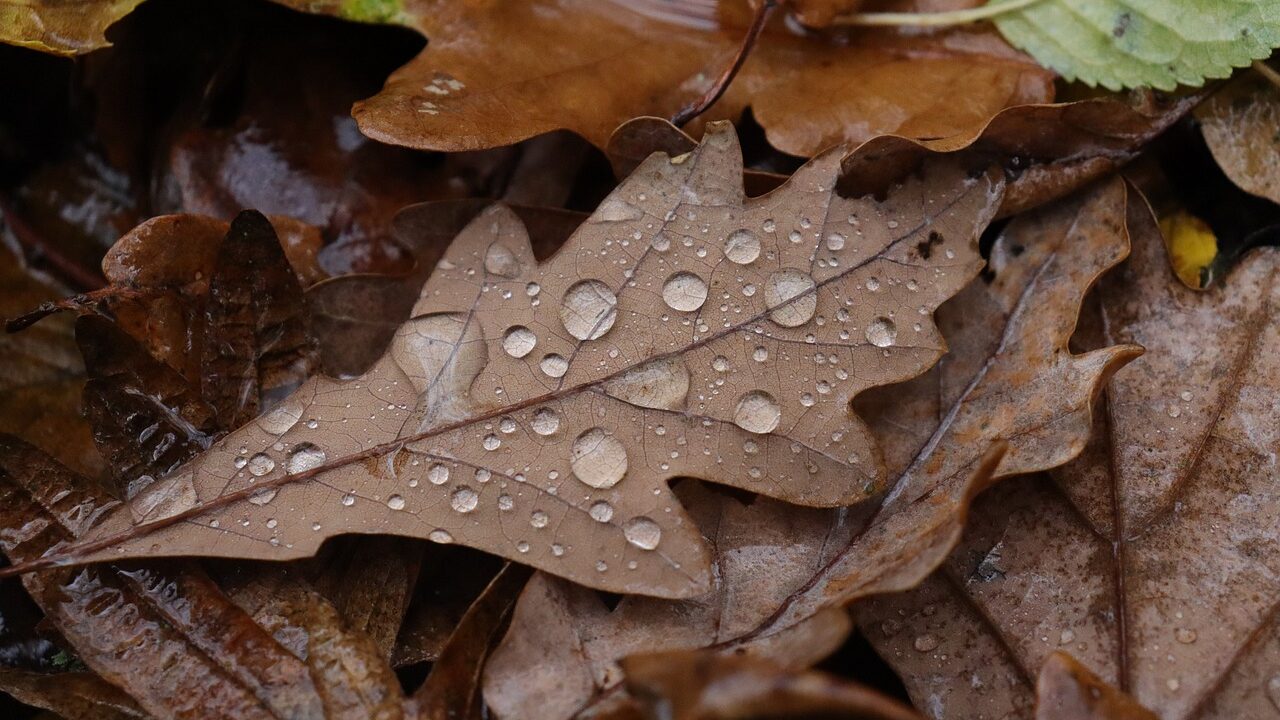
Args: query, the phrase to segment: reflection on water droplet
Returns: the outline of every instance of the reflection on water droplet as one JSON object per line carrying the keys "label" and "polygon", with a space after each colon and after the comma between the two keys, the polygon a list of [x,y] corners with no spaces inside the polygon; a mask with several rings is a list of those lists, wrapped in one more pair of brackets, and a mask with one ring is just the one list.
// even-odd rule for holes
{"label": "reflection on water droplet", "polygon": [[616,320],[616,295],[600,280],[583,280],[570,287],[563,297],[560,313],[565,329],[574,337],[580,340],[593,340],[602,337],[613,325]]}
{"label": "reflection on water droplet", "polygon": [[514,278],[520,275],[520,263],[514,252],[504,244],[495,242],[487,250],[484,263],[485,272],[495,275],[508,278]]}
{"label": "reflection on water droplet", "polygon": [[[725,256],[732,262],[743,265],[751,263],[759,257],[761,250],[761,243],[754,233],[746,229],[740,229],[730,234],[726,240],[724,250]],[[766,221],[765,230],[771,231],[772,221]]]}
{"label": "reflection on water droplet", "polygon": [[846,238],[843,234],[837,233],[829,233],[826,239],[827,248],[832,251],[836,251],[841,250],[845,246]]}
{"label": "reflection on water droplet", "polygon": [[348,507],[353,505],[355,502],[355,496],[349,493],[344,495],[341,499],[341,504]]}
{"label": "reflection on water droplet", "polygon": [[891,346],[894,342],[896,338],[897,332],[896,326],[892,320],[884,317],[876,317],[868,326],[865,333],[866,338],[871,344],[882,348]]}
{"label": "reflection on water droplet", "polygon": [[397,494],[393,494],[388,498],[386,503],[389,508],[393,510],[403,510],[405,507],[405,499],[401,496]]}
{"label": "reflection on water droplet", "polygon": [[303,443],[289,453],[286,463],[286,470],[288,474],[297,474],[322,466],[326,459],[326,453],[315,445],[310,443]]}
{"label": "reflection on water droplet", "polygon": [[1175,636],[1178,642],[1185,644],[1190,644],[1195,642],[1198,636],[1195,630],[1187,628],[1178,628],[1175,633]]}
{"label": "reflection on water droplet", "polygon": [[514,506],[513,498],[509,495],[503,494],[498,497],[498,506],[501,511],[510,511]]}
{"label": "reflection on water droplet", "polygon": [[568,362],[563,356],[556,354],[548,354],[540,361],[540,368],[544,374],[555,379],[564,376],[568,368]]}
{"label": "reflection on water droplet", "polygon": [[629,543],[644,550],[654,550],[658,545],[661,538],[661,528],[652,520],[646,517],[636,517],[624,524],[624,536]]}
{"label": "reflection on water droplet", "polygon": [[759,390],[755,390],[745,394],[740,398],[734,413],[734,423],[746,431],[758,434],[764,434],[772,431],[779,425],[781,413],[779,405],[769,393]]}
{"label": "reflection on water droplet", "polygon": [[628,370],[620,376],[604,384],[604,390],[609,395],[640,407],[673,410],[681,408],[690,384],[689,372],[679,357],[666,357]]}
{"label": "reflection on water droplet", "polygon": [[812,277],[806,273],[792,268],[785,268],[771,274],[765,284],[764,295],[767,306],[771,308],[770,317],[775,323],[785,327],[795,327],[805,324],[813,317],[817,304],[816,285]]}
{"label": "reflection on water droplet", "polygon": [[428,539],[435,543],[446,544],[452,543],[454,539],[448,531],[441,529],[432,530],[428,535]]}
{"label": "reflection on water droplet", "polygon": [[253,493],[249,496],[248,501],[252,504],[262,506],[270,503],[275,498],[278,493],[278,488],[266,488]]}
{"label": "reflection on water droplet", "polygon": [[536,510],[531,514],[530,523],[533,528],[545,528],[549,522],[549,517],[546,512],[540,510]]}
{"label": "reflection on water droplet", "polygon": [[535,433],[544,436],[549,436],[553,434],[558,430],[560,422],[558,414],[553,410],[549,408],[541,408],[535,412],[532,421],[531,426]]}
{"label": "reflection on water droplet", "polygon": [[570,463],[575,476],[586,485],[600,489],[612,487],[620,481],[626,473],[628,462],[625,448],[619,440],[606,432],[603,428],[595,427],[582,433],[574,440],[570,454]]}
{"label": "reflection on water droplet", "polygon": [[757,346],[753,352],[753,359],[758,362],[765,362],[768,358],[769,354],[767,349],[763,346]]}
{"label": "reflection on water droplet", "polygon": [[441,485],[448,481],[450,473],[448,466],[437,463],[431,466],[428,471],[428,479],[432,484]]}
{"label": "reflection on water droplet", "polygon": [[643,217],[643,209],[614,197],[609,197],[602,202],[594,215],[595,219],[610,222],[637,220]]}
{"label": "reflection on water droplet", "polygon": [[260,417],[257,421],[258,425],[267,433],[278,436],[282,435],[292,428],[302,416],[302,406],[287,402]]}
{"label": "reflection on water droplet", "polygon": [[924,652],[928,652],[937,648],[939,644],[938,640],[934,635],[926,633],[915,638],[913,642],[913,646],[917,651]]}
{"label": "reflection on water droplet", "polygon": [[264,453],[258,453],[251,457],[248,462],[247,466],[250,473],[255,476],[262,476],[267,474],[274,470],[275,466],[274,460]]}
{"label": "reflection on water droplet", "polygon": [[483,438],[482,444],[485,450],[490,451],[498,449],[501,445],[501,440],[497,435],[490,433]]}
{"label": "reflection on water droplet", "polygon": [[718,372],[726,372],[729,368],[729,362],[727,358],[721,355],[719,355],[712,359],[712,368]]}
{"label": "reflection on water droplet", "polygon": [[518,426],[514,419],[507,417],[503,417],[499,423],[499,430],[505,434],[510,434],[514,432],[518,429]]}
{"label": "reflection on water droplet", "polygon": [[469,487],[465,486],[460,486],[451,494],[450,503],[452,509],[460,513],[468,513],[472,511],[477,507],[479,498],[477,493]]}
{"label": "reflection on water droplet", "polygon": [[611,504],[605,501],[597,501],[590,506],[589,513],[593,520],[602,523],[607,523],[612,519],[614,510]]}
{"label": "reflection on water droplet", "polygon": [[523,358],[534,349],[537,343],[536,335],[525,326],[513,326],[506,331],[502,343],[503,348],[512,358]]}
{"label": "reflection on water droplet", "polygon": [[677,272],[669,277],[664,284],[662,292],[664,300],[668,306],[677,311],[695,311],[703,305],[707,297],[708,289],[706,283],[698,276],[689,272]]}

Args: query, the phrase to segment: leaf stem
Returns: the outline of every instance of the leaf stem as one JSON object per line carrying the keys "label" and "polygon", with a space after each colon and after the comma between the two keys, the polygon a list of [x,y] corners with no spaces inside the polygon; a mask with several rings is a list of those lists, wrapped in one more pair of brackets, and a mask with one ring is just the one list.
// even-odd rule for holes
{"label": "leaf stem", "polygon": [[965,24],[987,19],[1033,5],[1042,0],[1009,0],[1005,2],[991,2],[983,6],[962,10],[927,13],[885,12],[855,13],[838,17],[833,20],[833,25],[850,26],[896,26],[941,27]]}
{"label": "leaf stem", "polygon": [[1280,73],[1273,69],[1262,60],[1255,60],[1252,64],[1253,69],[1273,85],[1280,88]]}
{"label": "leaf stem", "polygon": [[697,100],[681,108],[671,119],[673,125],[681,127],[708,109],[720,99],[746,60],[779,0],[764,0],[756,10],[753,20],[744,37],[731,64],[724,70],[714,84]]}

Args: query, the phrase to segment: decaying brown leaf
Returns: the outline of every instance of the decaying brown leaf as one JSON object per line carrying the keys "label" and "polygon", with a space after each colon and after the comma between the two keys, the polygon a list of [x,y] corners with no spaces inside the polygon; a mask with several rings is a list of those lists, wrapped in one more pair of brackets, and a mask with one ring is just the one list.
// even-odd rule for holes
{"label": "decaying brown leaf", "polygon": [[[864,610],[870,639],[900,672],[913,696],[934,716],[1028,713],[1033,673],[1053,650],[1064,648],[1148,708],[1169,719],[1267,717],[1278,711],[1276,617],[1280,588],[1269,560],[1276,554],[1276,458],[1280,378],[1274,366],[1280,334],[1276,319],[1279,255],[1270,249],[1250,253],[1219,285],[1201,293],[1184,287],[1171,275],[1157,226],[1146,207],[1135,203],[1128,208],[1134,255],[1120,274],[1103,279],[1095,332],[1112,341],[1139,342],[1147,348],[1145,358],[1114,378],[1106,396],[1104,422],[1081,458],[1047,479],[1031,477],[1002,485],[975,505],[968,533],[942,569],[917,591],[878,600]],[[940,654],[947,654],[946,674],[921,664]]]}
{"label": "decaying brown leaf", "polygon": [[1245,73],[1235,78],[1208,98],[1196,111],[1204,138],[1217,162],[1227,176],[1238,186],[1245,191],[1280,203],[1280,89],[1268,78],[1255,73]]}
{"label": "decaying brown leaf", "polygon": [[1114,687],[1104,682],[1067,653],[1059,651],[1050,655],[1041,669],[1036,684],[1036,720],[1158,720],[1157,716]]}
{"label": "decaying brown leaf", "polygon": [[[576,0],[525,0],[476,7],[425,0],[408,0],[394,20],[421,31],[430,40],[423,53],[391,76],[380,94],[357,104],[353,112],[363,132],[376,140],[418,148],[457,151],[505,145],[553,130],[570,129],[603,148],[615,126],[636,116],[670,116],[703,96],[735,54],[752,17],[747,2],[599,2]],[[806,157],[842,142],[858,143],[882,132],[917,138],[933,138],[972,133],[1003,107],[1052,100],[1052,74],[1011,48],[991,29],[959,29],[927,35],[882,30],[803,36],[786,27],[779,12],[723,98],[712,109],[707,119],[733,119],[749,104],[775,148]],[[299,9],[342,14],[344,5],[306,0],[276,0]]]}
{"label": "decaying brown leaf", "polygon": [[[388,352],[367,375],[347,382],[315,377],[277,407],[103,519],[79,559],[188,554],[281,559],[311,555],[324,538],[347,531],[401,534],[469,544],[604,589],[670,596],[698,595],[708,587],[707,555],[696,532],[663,481],[690,474],[802,504],[837,505],[872,495],[885,481],[874,444],[847,404],[867,387],[903,380],[928,368],[943,351],[930,312],[977,273],[976,236],[1000,200],[999,184],[948,165],[931,167],[881,200],[842,198],[832,192],[839,152],[816,158],[774,194],[745,201],[740,156],[731,127],[715,126],[697,151],[674,159],[656,156],[611,195],[556,256],[537,266],[517,217],[501,207],[483,213],[454,241]],[[825,348],[821,365],[788,366],[812,346]]]}
{"label": "decaying brown leaf", "polygon": [[132,720],[146,718],[146,714],[122,691],[89,672],[40,673],[0,667],[0,690],[29,705],[49,710],[65,720]]}
{"label": "decaying brown leaf", "polygon": [[843,718],[849,720],[919,720],[920,716],[909,708],[868,688],[817,671],[793,672],[752,656],[727,656],[705,651],[679,651],[631,657],[623,661],[627,685],[633,695],[641,700],[649,717],[679,720],[765,720],[769,718]]}
{"label": "decaying brown leaf", "polygon": [[[711,646],[747,648],[795,668],[814,663],[833,649],[800,624],[829,604],[841,604],[892,587],[910,587],[939,563],[958,540],[969,498],[997,476],[1058,465],[1080,452],[1089,433],[1090,399],[1107,377],[1137,352],[1133,346],[1116,346],[1078,356],[1065,352],[1085,291],[1100,274],[1128,253],[1124,227],[1125,187],[1117,179],[1091,193],[1012,224],[995,246],[990,283],[974,283],[938,311],[952,350],[939,367],[905,386],[872,391],[889,408],[871,412],[891,469],[902,474],[882,506],[834,512],[796,508],[759,499],[750,505],[698,489],[682,490],[682,498],[716,551],[717,574],[712,594],[680,602],[628,597],[610,612],[589,591],[537,575],[522,597],[507,637],[491,662],[486,681],[486,700],[504,718],[530,717],[531,707],[550,717],[568,717],[584,705],[617,690],[617,660],[629,653]],[[990,442],[1005,440],[1009,450],[998,469],[982,456]]]}

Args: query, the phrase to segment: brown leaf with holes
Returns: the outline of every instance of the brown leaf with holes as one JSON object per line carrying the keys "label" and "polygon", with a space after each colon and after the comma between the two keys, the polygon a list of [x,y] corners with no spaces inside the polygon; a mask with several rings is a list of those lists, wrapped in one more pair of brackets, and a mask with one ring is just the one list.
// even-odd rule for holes
{"label": "brown leaf with holes", "polygon": [[[819,156],[770,196],[743,198],[741,156],[731,127],[716,125],[696,152],[676,158],[654,157],[611,194],[553,258],[538,266],[518,218],[500,206],[484,212],[455,239],[386,355],[365,375],[346,382],[315,376],[275,409],[236,432],[105,519],[75,552],[78,560],[184,554],[282,559],[311,556],[324,538],[349,531],[400,534],[474,546],[602,589],[685,597],[707,591],[707,550],[664,481],[689,474],[801,504],[834,506],[873,495],[885,481],[875,444],[847,404],[861,390],[909,378],[927,369],[943,351],[930,311],[968,282],[980,265],[975,239],[1000,200],[1000,184],[947,164],[931,167],[881,200],[843,198],[832,192],[840,154]],[[823,366],[792,367],[812,343],[829,349]]]}
{"label": "brown leaf with holes", "polygon": [[908,707],[869,688],[818,671],[794,672],[752,656],[726,656],[704,651],[679,651],[630,657],[623,662],[627,686],[641,701],[648,717],[678,720],[765,720],[769,718],[798,717],[844,718],[850,720],[919,720],[920,716]]}
{"label": "brown leaf with holes", "polygon": [[[1128,252],[1123,217],[1127,191],[1116,179],[1086,197],[1058,204],[1011,226],[993,251],[990,282],[974,283],[937,312],[952,350],[939,367],[905,385],[874,389],[857,403],[870,418],[898,481],[881,507],[857,507],[847,511],[804,510],[758,499],[745,509],[739,501],[693,490],[681,495],[716,552],[717,578],[712,594],[681,602],[626,597],[610,613],[590,592],[537,575],[522,597],[510,630],[487,670],[486,699],[505,718],[529,717],[530,707],[561,718],[617,692],[617,659],[634,652],[704,647],[745,648],[799,668],[811,664],[833,649],[809,638],[803,623],[828,605],[845,603],[893,587],[911,587],[939,564],[958,540],[970,497],[998,477],[1063,463],[1080,452],[1088,435],[1091,397],[1115,368],[1134,357],[1136,347],[1120,345],[1077,356],[1064,352],[1085,292],[1102,271],[1118,262]],[[1005,441],[1009,451],[998,467],[981,454],[992,441]]]}
{"label": "brown leaf with holes", "polygon": [[1049,656],[1040,671],[1036,685],[1036,720],[1158,720],[1155,714],[1144,708],[1128,696],[1102,680],[1067,653],[1059,651]]}
{"label": "brown leaf with holes", "polygon": [[[1269,561],[1277,552],[1276,433],[1280,375],[1274,367],[1280,341],[1276,310],[1280,255],[1269,249],[1253,251],[1217,285],[1201,292],[1186,288],[1171,274],[1159,231],[1147,207],[1137,202],[1128,209],[1135,254],[1120,272],[1104,279],[1090,336],[1143,344],[1147,354],[1111,381],[1097,431],[1081,458],[1048,477],[1030,477],[1006,484],[978,502],[963,542],[925,588],[874,602],[860,619],[869,624],[868,636],[898,669],[914,698],[927,698],[934,716],[1028,713],[1033,674],[1051,652],[1063,648],[1146,707],[1168,719],[1266,717],[1276,713],[1280,589]],[[946,674],[924,666],[936,652],[949,655]]]}
{"label": "brown leaf with holes", "polygon": [[[429,38],[426,50],[390,77],[380,94],[356,104],[353,113],[365,135],[381,141],[423,149],[458,151],[507,145],[543,133],[567,128],[602,148],[617,125],[643,114],[669,118],[704,95],[734,56],[751,21],[751,7],[740,0],[597,2],[590,0],[536,0],[468,5],[427,0],[407,0],[390,19],[420,31]],[[705,119],[736,119],[748,105],[778,150],[808,157],[839,143],[857,143],[884,132],[915,138],[934,138],[973,133],[1004,107],[1053,100],[1052,74],[1010,47],[992,29],[961,28],[927,35],[886,29],[804,35],[787,27],[782,12],[776,14],[733,83]],[[308,0],[276,0],[303,10],[343,14],[346,5]]]}

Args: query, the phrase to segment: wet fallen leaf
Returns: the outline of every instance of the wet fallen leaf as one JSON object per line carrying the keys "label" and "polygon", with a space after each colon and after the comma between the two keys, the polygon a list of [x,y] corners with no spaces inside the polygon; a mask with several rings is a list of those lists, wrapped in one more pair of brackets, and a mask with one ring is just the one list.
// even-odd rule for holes
{"label": "wet fallen leaf", "polygon": [[62,55],[75,55],[110,45],[103,34],[109,26],[141,4],[142,0],[25,0],[21,2],[5,2],[0,5],[0,41]]}
{"label": "wet fallen leaf", "polygon": [[1048,657],[1040,671],[1036,686],[1036,720],[1158,720],[1156,715],[1139,705],[1129,697],[1103,681],[1072,657],[1064,652],[1055,652]]}
{"label": "wet fallen leaf", "polygon": [[1245,191],[1280,203],[1280,90],[1271,78],[1255,73],[1245,73],[1237,77],[1213,94],[1196,112],[1204,138],[1220,167],[1235,184]]}
{"label": "wet fallen leaf", "polygon": [[[1077,356],[1064,352],[1086,290],[1101,272],[1118,262],[1128,252],[1123,220],[1127,191],[1114,179],[1084,198],[1065,201],[1011,225],[993,249],[991,283],[974,283],[938,311],[952,351],[938,368],[903,387],[887,387],[869,393],[886,407],[868,408],[890,468],[901,474],[882,507],[834,511],[806,510],[758,499],[746,508],[735,499],[702,493],[681,495],[716,552],[717,575],[712,594],[680,602],[628,597],[610,612],[587,590],[538,575],[521,598],[509,634],[491,662],[486,681],[486,700],[502,717],[567,717],[595,698],[616,694],[618,658],[634,652],[705,647],[749,648],[799,668],[814,663],[833,648],[813,639],[798,642],[796,626],[831,604],[842,604],[891,587],[909,587],[936,567],[958,540],[969,498],[997,476],[1061,464],[1081,451],[1088,433],[1091,397],[1114,369],[1134,356],[1134,346],[1117,346]],[[998,469],[982,457],[991,442],[1006,441],[1010,450]]]}
{"label": "wet fallen leaf", "polygon": [[[80,391],[86,373],[75,346],[72,317],[60,317],[51,319],[22,333],[0,333],[0,432],[13,433],[30,442],[55,448],[60,461],[83,473],[96,476],[103,471],[102,461],[94,452],[90,429],[80,416],[81,406]],[[0,243],[0,285],[5,290],[0,295],[0,318],[16,317],[46,302],[65,296],[68,291],[57,282],[31,269],[7,243]],[[6,229],[0,219],[0,235]]]}
{"label": "wet fallen leaf", "polygon": [[[418,29],[429,39],[424,52],[391,76],[380,94],[357,104],[353,112],[363,132],[374,139],[415,148],[458,151],[507,145],[545,132],[568,128],[602,148],[616,126],[641,114],[669,117],[705,94],[735,53],[750,21],[748,3],[703,0],[673,4],[657,2],[605,3],[570,0],[533,0],[466,7],[427,0],[410,0],[397,15],[396,22]],[[860,142],[882,132],[926,139],[972,133],[1005,106],[1052,100],[1051,75],[1009,47],[988,29],[961,29],[925,36],[887,30],[805,37],[784,26],[781,14],[765,33],[723,99],[713,107],[707,119],[736,118],[747,105],[767,131],[770,143],[782,151],[807,157],[841,142]],[[298,9],[334,12],[342,5],[301,0],[277,0]]]}
{"label": "wet fallen leaf", "polygon": [[919,720],[920,716],[909,708],[866,687],[818,671],[794,672],[751,656],[726,656],[704,651],[685,651],[636,656],[623,661],[627,685],[634,696],[642,699],[650,717],[678,720],[742,720],[793,717],[846,718],[850,720]]}
{"label": "wet fallen leaf", "polygon": [[[974,508],[969,532],[942,570],[918,591],[877,601],[868,608],[869,637],[900,672],[914,698],[927,698],[934,717],[1024,711],[1030,704],[1031,676],[1054,649],[1067,649],[1138,702],[1168,719],[1263,717],[1276,713],[1276,604],[1280,591],[1269,563],[1275,553],[1276,403],[1276,253],[1270,249],[1250,252],[1232,272],[1204,292],[1189,290],[1170,275],[1160,234],[1147,208],[1133,203],[1128,212],[1135,253],[1120,273],[1103,279],[1093,335],[1145,345],[1147,355],[1114,378],[1106,393],[1105,420],[1080,459],[1047,478],[1028,478],[1000,486]],[[947,674],[923,665],[935,652],[948,655]]]}
{"label": "wet fallen leaf", "polygon": [[65,720],[119,720],[140,719],[148,717],[125,693],[89,672],[41,673],[4,668],[0,668],[0,690],[30,705],[48,710]]}
{"label": "wet fallen leaf", "polygon": [[[554,258],[538,266],[517,217],[501,207],[484,212],[455,240],[388,352],[367,375],[347,382],[315,377],[279,405],[106,518],[81,547],[79,558],[191,554],[282,559],[311,555],[324,538],[347,531],[401,534],[469,545],[599,587],[665,596],[699,595],[709,583],[706,550],[663,480],[693,474],[797,503],[831,506],[867,497],[885,482],[874,443],[846,406],[858,391],[918,375],[942,353],[929,313],[978,271],[975,238],[1000,200],[999,184],[947,165],[932,167],[882,200],[841,198],[832,192],[840,153],[829,153],[811,162],[771,196],[744,200],[736,137],[728,126],[716,126],[696,152],[674,159],[656,156],[613,193]],[[828,347],[825,365],[777,374],[770,369],[804,352],[809,336]]]}

